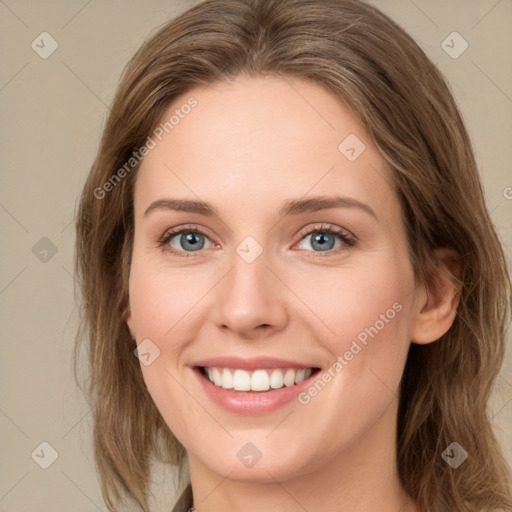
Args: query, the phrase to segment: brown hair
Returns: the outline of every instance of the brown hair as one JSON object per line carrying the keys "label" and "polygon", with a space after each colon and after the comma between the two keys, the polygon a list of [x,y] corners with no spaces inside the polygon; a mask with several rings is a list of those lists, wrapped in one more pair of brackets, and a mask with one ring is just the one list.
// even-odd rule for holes
{"label": "brown hair", "polygon": [[[134,351],[135,345],[123,318],[128,302],[128,280],[133,233],[133,192],[138,164],[105,193],[98,193],[154,130],[171,101],[194,86],[228,79],[243,73],[252,76],[299,77],[322,85],[354,111],[391,169],[404,214],[412,263],[417,281],[426,280],[436,265],[433,250],[441,246],[455,249],[462,259],[461,294],[454,325],[439,341],[423,346],[411,345],[401,385],[397,435],[397,457],[399,473],[404,488],[421,507],[443,511],[494,511],[512,508],[510,473],[493,433],[486,407],[504,356],[506,327],[510,316],[510,280],[503,251],[485,205],[471,142],[454,100],[440,72],[405,31],[376,8],[357,0],[211,0],[198,4],[164,26],[137,51],[125,69],[103,132],[100,146],[82,194],[77,218],[76,273],[80,280],[83,316],[77,339],[76,362],[78,367],[80,340],[88,339],[89,379],[86,391],[93,409],[95,458],[101,479],[104,498],[110,511],[126,495],[147,512],[152,462],[155,456],[181,469],[186,461],[184,448],[172,434],[149,395]],[[455,440],[470,454],[466,462],[453,470],[440,455]]]}

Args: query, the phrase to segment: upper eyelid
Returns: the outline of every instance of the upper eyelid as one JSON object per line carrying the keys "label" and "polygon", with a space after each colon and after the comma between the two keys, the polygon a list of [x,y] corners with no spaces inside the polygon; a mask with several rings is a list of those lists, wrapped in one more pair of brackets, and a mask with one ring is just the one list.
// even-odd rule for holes
{"label": "upper eyelid", "polygon": [[170,236],[174,236],[184,231],[197,231],[201,233],[209,236],[207,229],[195,224],[184,224],[186,225],[179,226],[172,228],[167,229],[159,239],[164,239]]}
{"label": "upper eyelid", "polygon": [[321,223],[311,226],[307,226],[300,230],[298,234],[302,236],[306,236],[312,233],[312,232],[331,231],[341,236],[342,235],[357,241],[358,239],[353,233],[345,228],[329,223]]}

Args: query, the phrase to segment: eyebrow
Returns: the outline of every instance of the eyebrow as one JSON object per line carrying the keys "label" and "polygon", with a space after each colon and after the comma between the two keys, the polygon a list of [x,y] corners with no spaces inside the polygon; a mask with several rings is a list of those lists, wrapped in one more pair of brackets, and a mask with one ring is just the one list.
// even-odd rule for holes
{"label": "eyebrow", "polygon": [[[278,213],[280,217],[294,215],[326,209],[337,208],[357,208],[372,216],[376,220],[378,220],[376,213],[370,206],[354,198],[338,196],[317,196],[304,199],[295,199],[286,201],[280,208]],[[164,199],[159,199],[150,204],[144,213],[144,217],[154,210],[168,210],[195,213],[209,217],[221,217],[215,207],[209,203],[199,200],[177,199],[166,198]]]}

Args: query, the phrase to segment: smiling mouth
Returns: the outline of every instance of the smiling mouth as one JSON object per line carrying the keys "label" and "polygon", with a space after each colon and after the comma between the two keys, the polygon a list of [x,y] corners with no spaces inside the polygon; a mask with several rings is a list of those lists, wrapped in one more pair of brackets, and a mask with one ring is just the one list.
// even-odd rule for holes
{"label": "smiling mouth", "polygon": [[238,391],[268,392],[286,387],[290,387],[300,383],[319,372],[321,368],[284,368],[258,369],[251,371],[247,371],[242,369],[215,367],[206,367],[200,366],[196,367],[203,377],[216,386],[227,390]]}

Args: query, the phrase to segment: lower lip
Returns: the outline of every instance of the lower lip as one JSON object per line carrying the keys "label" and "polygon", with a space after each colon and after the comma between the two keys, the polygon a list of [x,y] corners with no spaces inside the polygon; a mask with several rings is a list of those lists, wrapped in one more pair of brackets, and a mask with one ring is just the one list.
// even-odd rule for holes
{"label": "lower lip", "polygon": [[249,415],[267,413],[273,412],[296,399],[299,394],[311,385],[312,379],[316,377],[317,371],[312,373],[312,375],[300,383],[291,386],[263,392],[239,391],[230,390],[217,386],[208,380],[201,372],[200,368],[194,368],[193,370],[199,380],[201,385],[208,396],[216,403],[222,407],[232,412]]}

